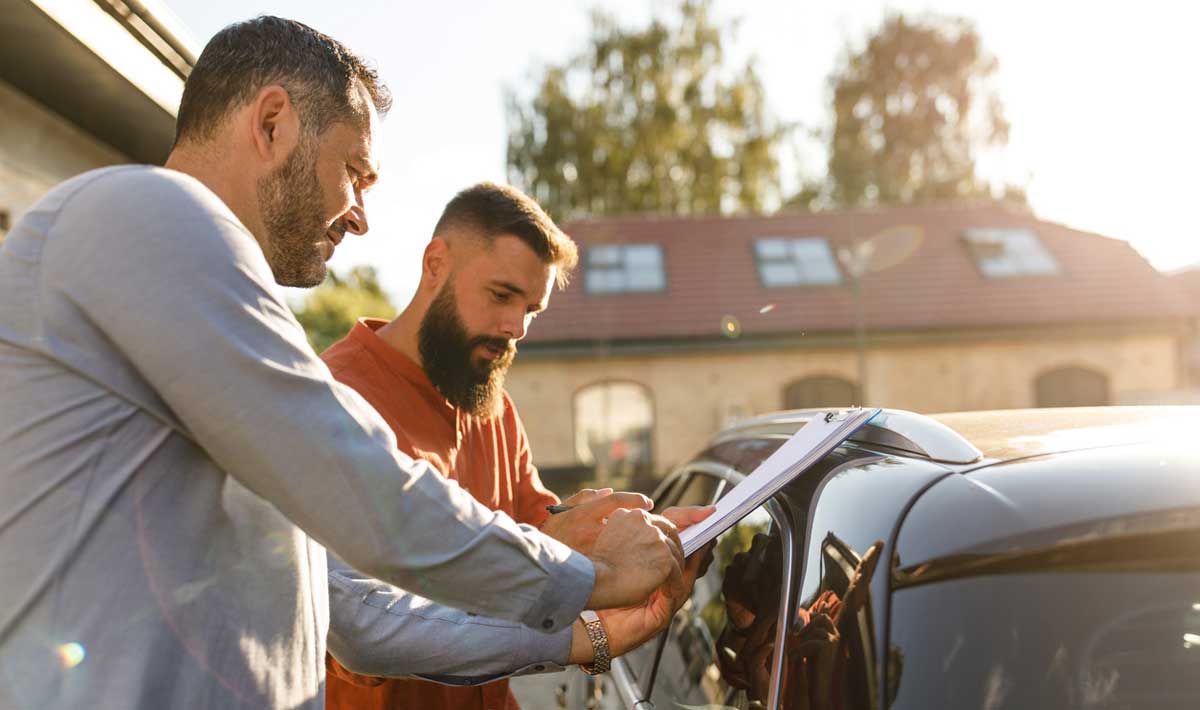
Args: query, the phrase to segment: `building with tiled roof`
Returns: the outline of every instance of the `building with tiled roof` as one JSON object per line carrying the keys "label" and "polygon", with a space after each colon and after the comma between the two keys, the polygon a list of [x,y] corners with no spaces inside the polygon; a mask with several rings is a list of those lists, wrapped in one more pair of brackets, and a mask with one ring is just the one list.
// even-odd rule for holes
{"label": "building with tiled roof", "polygon": [[1188,383],[1182,356],[1196,312],[1179,283],[1156,270],[1125,242],[1040,220],[1025,208],[991,201],[960,204],[736,217],[638,217],[585,220],[564,227],[581,246],[581,266],[524,339],[508,382],[547,478],[566,471],[585,477],[598,466],[600,477],[658,473],[694,452],[715,430],[739,418],[785,407],[867,404],[928,412],[1165,400]]}

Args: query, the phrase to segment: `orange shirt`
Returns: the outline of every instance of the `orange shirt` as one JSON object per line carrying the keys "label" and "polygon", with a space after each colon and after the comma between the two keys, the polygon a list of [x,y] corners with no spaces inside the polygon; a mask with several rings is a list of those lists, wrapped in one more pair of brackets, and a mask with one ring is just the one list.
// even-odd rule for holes
{"label": "orange shirt", "polygon": [[[503,415],[487,422],[457,410],[440,394],[417,364],[382,340],[375,332],[387,322],[362,318],[347,336],[321,354],[336,379],[358,391],[379,413],[395,432],[400,450],[415,458],[424,459],[491,509],[503,511],[518,522],[539,525],[549,516],[544,506],[559,502],[556,496],[544,488],[532,462],[524,428],[508,395],[504,395],[505,407]],[[413,679],[389,679],[358,675],[347,670],[327,655],[326,707],[330,710],[392,710],[403,708],[426,710],[472,708],[483,710],[519,710],[505,679],[477,687],[454,687]]]}

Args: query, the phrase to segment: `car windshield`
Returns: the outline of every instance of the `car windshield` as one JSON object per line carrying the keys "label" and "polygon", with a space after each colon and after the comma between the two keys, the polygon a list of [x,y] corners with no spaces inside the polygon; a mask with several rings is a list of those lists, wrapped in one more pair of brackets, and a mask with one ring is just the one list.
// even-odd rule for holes
{"label": "car windshield", "polygon": [[985,710],[1057,710],[1078,709],[1165,710],[1200,707],[1200,573],[1038,573],[976,577],[897,590],[893,600],[888,670],[892,710],[925,710],[929,708],[979,708]]}

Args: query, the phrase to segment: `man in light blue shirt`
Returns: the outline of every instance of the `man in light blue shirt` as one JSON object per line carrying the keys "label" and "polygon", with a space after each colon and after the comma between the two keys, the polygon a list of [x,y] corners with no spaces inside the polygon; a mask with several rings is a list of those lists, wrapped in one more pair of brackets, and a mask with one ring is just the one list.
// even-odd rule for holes
{"label": "man in light blue shirt", "polygon": [[175,147],[165,169],[129,165],[83,174],[50,191],[12,230],[0,251],[0,660],[0,708],[321,708],[328,598],[324,545],[358,570],[444,604],[554,632],[570,625],[580,610],[640,603],[658,587],[680,585],[682,559],[673,526],[638,509],[613,514],[588,557],[480,505],[427,467],[398,452],[389,429],[355,392],[336,384],[308,346],[277,285],[311,286],[323,279],[326,261],[346,234],[368,230],[362,192],[375,180],[374,136],[390,100],[377,76],[341,44],[298,23],[266,17],[226,28],[208,44],[184,90]]}

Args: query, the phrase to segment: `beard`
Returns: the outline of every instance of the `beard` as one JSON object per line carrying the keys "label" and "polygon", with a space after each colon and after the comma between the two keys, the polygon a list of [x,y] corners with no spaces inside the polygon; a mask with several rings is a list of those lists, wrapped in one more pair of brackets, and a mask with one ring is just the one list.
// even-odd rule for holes
{"label": "beard", "polygon": [[[503,386],[506,373],[515,358],[516,348],[506,338],[469,334],[461,318],[452,286],[452,281],[448,281],[439,292],[422,319],[418,333],[418,347],[425,371],[436,388],[453,406],[481,419],[490,419],[504,413]],[[473,357],[474,350],[481,345],[491,345],[504,353],[492,360],[483,359],[477,363]]]}
{"label": "beard", "polygon": [[277,169],[258,181],[257,192],[266,231],[265,254],[277,283],[284,286],[313,287],[324,281],[327,269],[321,245],[330,226],[322,216],[323,196],[316,169],[317,148],[315,139],[303,139]]}

